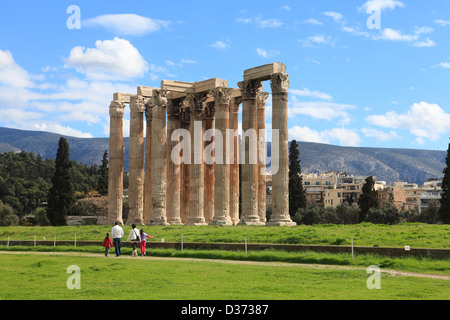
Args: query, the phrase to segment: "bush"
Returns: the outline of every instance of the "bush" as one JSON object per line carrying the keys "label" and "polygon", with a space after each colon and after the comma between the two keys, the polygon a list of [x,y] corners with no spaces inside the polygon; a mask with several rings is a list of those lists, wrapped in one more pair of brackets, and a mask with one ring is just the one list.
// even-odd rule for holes
{"label": "bush", "polygon": [[419,217],[420,222],[423,222],[429,224],[436,224],[439,218],[440,202],[437,200],[433,200],[429,202],[428,207],[424,208],[421,213]]}
{"label": "bush", "polygon": [[382,206],[382,209],[370,208],[364,221],[376,224],[384,224],[393,225],[399,223],[401,219],[401,214],[395,205],[391,203],[387,203]]}
{"label": "bush", "polygon": [[307,225],[324,224],[332,224],[336,223],[336,214],[335,209],[331,207],[325,208],[311,206],[307,208],[300,208],[297,212],[293,219],[293,221],[300,225],[301,224]]}
{"label": "bush", "polygon": [[336,208],[336,223],[341,224],[356,224],[359,222],[360,210],[359,206],[351,204],[344,202],[346,203],[339,204]]}
{"label": "bush", "polygon": [[14,212],[13,208],[7,205],[0,207],[0,225],[3,226],[15,226],[19,225],[19,218]]}
{"label": "bush", "polygon": [[49,226],[50,224],[50,222],[48,218],[47,219],[47,214],[45,209],[41,207],[35,209],[34,213],[36,224],[42,226]]}

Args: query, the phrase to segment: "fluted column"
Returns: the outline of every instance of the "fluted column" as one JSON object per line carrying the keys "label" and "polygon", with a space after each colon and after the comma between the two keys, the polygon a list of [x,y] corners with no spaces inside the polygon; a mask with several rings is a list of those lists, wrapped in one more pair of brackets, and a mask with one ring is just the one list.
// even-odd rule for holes
{"label": "fluted column", "polygon": [[153,92],[153,117],[152,130],[151,153],[152,168],[151,172],[152,194],[152,199],[153,209],[150,223],[154,225],[168,225],[167,221],[166,212],[167,173],[167,159],[166,155],[167,151],[166,115],[167,99],[163,90],[155,89]]}
{"label": "fluted column", "polygon": [[244,225],[261,225],[258,209],[258,183],[259,179],[258,162],[258,151],[257,130],[258,126],[257,121],[257,94],[262,86],[261,81],[257,80],[243,81],[238,84],[242,94],[243,102],[242,128],[243,132],[244,153],[245,153],[242,166],[242,214],[239,224]]}
{"label": "fluted column", "polygon": [[288,185],[289,181],[288,136],[288,102],[289,76],[283,73],[276,73],[272,75],[271,81],[272,95],[273,99],[272,106],[272,146],[275,142],[276,136],[274,132],[278,131],[279,137],[279,154],[277,155],[272,153],[272,164],[274,160],[274,156],[278,158],[278,168],[272,168],[277,171],[272,172],[272,214],[270,220],[266,225],[280,225],[284,226],[297,225],[291,219],[289,215],[289,192]]}
{"label": "fluted column", "polygon": [[[215,189],[215,144],[214,142],[215,138],[214,134],[215,124],[214,117],[215,119],[215,105],[213,101],[207,104],[205,110],[205,114],[203,122],[204,129],[205,133],[204,141],[205,148],[205,152],[204,156],[208,158],[204,158],[205,182],[204,206],[205,205],[204,211],[205,223],[211,223],[213,219],[214,213],[215,197],[214,199]],[[212,130],[212,134],[209,135],[208,140],[206,137],[206,133],[208,130]]]}
{"label": "fluted column", "polygon": [[242,98],[234,98],[230,107],[230,127],[233,131],[232,141],[231,141],[233,149],[233,159],[231,159],[230,172],[230,204],[229,208],[230,214],[230,218],[233,224],[234,225],[238,224],[239,220],[239,158],[239,137],[238,132],[239,128],[239,106],[242,101]]}
{"label": "fluted column", "polygon": [[269,95],[269,94],[264,92],[260,92],[257,97],[258,103],[257,115],[258,119],[258,150],[259,154],[258,169],[259,173],[258,178],[258,211],[261,223],[266,223],[266,164],[265,166],[266,158],[266,149],[265,126],[265,111],[266,101]]}
{"label": "fluted column", "polygon": [[190,104],[190,123],[191,145],[191,163],[189,167],[190,191],[190,207],[189,218],[187,224],[192,225],[204,225],[206,224],[204,216],[204,176],[203,147],[203,133],[204,135],[203,123],[206,95],[196,95],[190,94],[187,98]]}
{"label": "fluted column", "polygon": [[143,124],[144,102],[142,97],[134,96],[130,100],[130,110],[131,108],[130,119],[129,158],[129,212],[127,222],[128,225],[132,224],[143,225],[144,223],[143,213],[144,193],[144,132]]}
{"label": "fluted column", "polygon": [[153,105],[151,99],[145,105],[146,128],[145,151],[145,170],[144,193],[144,224],[146,225],[150,224],[153,209],[152,200],[152,195],[151,172],[151,151],[152,131]]}
{"label": "fluted column", "polygon": [[167,135],[168,139],[167,144],[167,179],[168,183],[167,190],[167,222],[172,225],[182,225],[180,213],[180,203],[181,199],[180,194],[180,164],[181,160],[180,151],[180,137],[173,134],[175,131],[180,128],[180,107],[181,101],[177,100],[168,100],[167,117],[168,121],[167,128]]}
{"label": "fluted column", "polygon": [[123,200],[123,123],[124,105],[117,101],[112,101],[110,107],[110,138],[109,161],[109,181],[108,204],[108,224],[112,224],[116,221],[123,224],[122,216]]}
{"label": "fluted column", "polygon": [[216,109],[216,126],[217,133],[221,133],[220,144],[216,144],[215,171],[214,215],[212,223],[214,225],[219,223],[220,220],[223,225],[233,225],[230,215],[230,162],[228,158],[232,142],[227,139],[229,126],[230,106],[231,94],[234,89],[228,88],[216,88],[210,92],[214,97]]}

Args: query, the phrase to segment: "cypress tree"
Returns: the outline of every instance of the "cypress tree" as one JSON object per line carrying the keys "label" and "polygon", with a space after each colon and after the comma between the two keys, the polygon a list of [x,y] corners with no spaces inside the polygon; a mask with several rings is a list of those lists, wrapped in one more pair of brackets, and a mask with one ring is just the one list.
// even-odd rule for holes
{"label": "cypress tree", "polygon": [[442,190],[441,194],[439,214],[439,218],[442,222],[446,224],[450,224],[450,143],[449,145],[446,160],[446,167],[443,172],[444,176],[442,183]]}
{"label": "cypress tree", "polygon": [[371,176],[366,178],[365,182],[362,188],[362,194],[358,200],[358,204],[361,210],[359,220],[360,222],[364,221],[367,215],[368,211],[372,208],[379,209],[378,193],[375,189],[375,179]]}
{"label": "cypress tree", "polygon": [[108,158],[108,153],[109,152],[105,151],[103,156],[102,163],[100,169],[100,174],[98,182],[98,190],[100,194],[104,196],[109,194],[108,193],[109,174],[108,163],[109,163]]}
{"label": "cypress tree", "polygon": [[70,162],[69,147],[67,140],[65,138],[61,137],[59,141],[59,145],[55,162],[55,172],[52,178],[52,186],[49,190],[48,197],[48,204],[47,215],[51,224],[55,226],[66,224],[65,218],[69,213],[75,201],[74,198],[74,192],[71,174],[72,163]]}
{"label": "cypress tree", "polygon": [[305,191],[303,187],[303,183],[301,174],[300,155],[297,142],[293,140],[290,145],[289,152],[289,213],[291,217],[294,217],[297,212],[299,208],[306,208],[306,196]]}

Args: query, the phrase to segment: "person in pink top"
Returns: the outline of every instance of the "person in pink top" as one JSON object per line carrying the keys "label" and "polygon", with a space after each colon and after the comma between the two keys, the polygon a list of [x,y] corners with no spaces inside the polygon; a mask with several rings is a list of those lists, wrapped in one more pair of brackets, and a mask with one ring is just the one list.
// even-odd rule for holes
{"label": "person in pink top", "polygon": [[140,231],[140,247],[141,255],[144,256],[146,255],[146,246],[147,238],[152,239],[153,237],[148,235],[147,232],[146,234],[142,228]]}

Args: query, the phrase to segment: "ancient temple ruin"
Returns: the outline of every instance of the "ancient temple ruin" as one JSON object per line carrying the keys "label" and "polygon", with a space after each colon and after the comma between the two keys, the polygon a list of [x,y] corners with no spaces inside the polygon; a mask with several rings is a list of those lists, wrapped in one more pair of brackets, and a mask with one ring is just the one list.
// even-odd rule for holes
{"label": "ancient temple ruin", "polygon": [[[123,119],[126,104],[130,106],[129,189],[129,212],[126,224],[149,225],[203,225],[207,224],[234,225],[295,225],[289,217],[288,183],[288,98],[289,80],[284,63],[276,63],[245,70],[243,81],[238,83],[238,88],[229,88],[226,80],[218,78],[192,83],[163,80],[160,88],[138,87],[137,94],[115,93],[110,108],[109,198],[108,224],[112,224],[116,221],[122,223],[123,189]],[[279,142],[278,155],[272,154],[272,163],[277,162],[277,171],[272,173],[272,214],[270,220],[266,222],[266,214],[265,121],[265,106],[269,93],[263,91],[262,81],[271,81],[272,107],[272,143]],[[239,150],[238,135],[239,111],[242,103],[242,140],[243,150]],[[242,199],[242,212],[239,218],[239,192]],[[239,162],[241,166],[242,185],[239,189]],[[144,113],[147,136],[144,141]]]}

